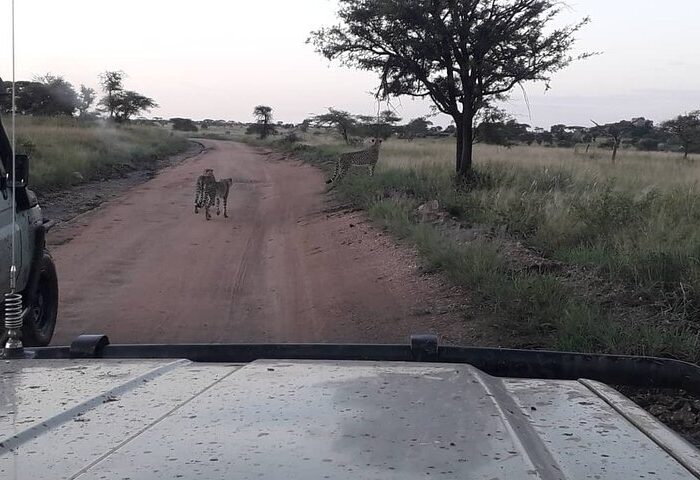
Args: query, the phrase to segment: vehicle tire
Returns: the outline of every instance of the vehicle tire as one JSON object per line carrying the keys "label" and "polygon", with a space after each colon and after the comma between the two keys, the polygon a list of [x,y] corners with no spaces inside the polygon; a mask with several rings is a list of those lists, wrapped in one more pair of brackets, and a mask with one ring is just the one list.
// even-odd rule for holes
{"label": "vehicle tire", "polygon": [[51,341],[56,324],[58,304],[58,284],[56,268],[52,258],[48,251],[44,250],[39,266],[39,276],[37,290],[22,328],[22,339],[24,346],[35,347],[47,346]]}

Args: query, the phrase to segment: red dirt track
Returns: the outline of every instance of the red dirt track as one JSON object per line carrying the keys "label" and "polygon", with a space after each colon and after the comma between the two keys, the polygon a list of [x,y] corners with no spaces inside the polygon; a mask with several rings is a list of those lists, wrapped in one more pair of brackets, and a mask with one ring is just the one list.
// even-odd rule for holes
{"label": "red dirt track", "polygon": [[[53,345],[66,344],[80,333],[106,333],[113,343],[254,342],[404,342],[410,333],[440,332],[445,340],[461,341],[473,335],[455,305],[457,293],[443,285],[439,277],[419,275],[415,255],[366,222],[360,213],[335,212],[324,190],[323,174],[315,168],[292,160],[274,160],[243,144],[205,140],[205,152],[159,174],[153,180],[127,191],[123,196],[56,228],[48,239],[58,267],[61,303]],[[229,200],[229,219],[214,215],[211,222],[193,212],[194,183],[205,167],[213,168],[218,178],[232,177],[234,182]]]}

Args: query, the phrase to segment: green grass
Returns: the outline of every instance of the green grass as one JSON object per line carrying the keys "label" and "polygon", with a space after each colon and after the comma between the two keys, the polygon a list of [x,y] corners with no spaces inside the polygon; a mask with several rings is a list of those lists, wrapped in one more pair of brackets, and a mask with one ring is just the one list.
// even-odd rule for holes
{"label": "green grass", "polygon": [[[349,174],[337,189],[340,196],[367,210],[372,218],[417,246],[430,268],[444,271],[454,282],[476,292],[483,306],[493,310],[497,328],[529,345],[575,351],[658,355],[700,361],[697,320],[700,308],[700,166],[672,154],[623,151],[614,166],[610,161],[608,152],[596,150],[586,156],[571,150],[536,147],[517,147],[510,149],[480,145],[476,146],[476,180],[467,185],[458,185],[452,172],[454,147],[449,140],[388,141],[384,144],[377,173],[372,179],[362,174]],[[638,294],[646,315],[634,319],[635,306],[611,305],[554,275],[509,271],[498,242],[459,244],[434,226],[416,223],[411,214],[420,203],[435,199],[452,215],[467,223],[489,226],[505,238],[519,240],[550,257],[576,267],[593,269],[605,279]],[[340,152],[352,149],[338,142],[309,135],[303,144],[284,147],[298,156],[323,167]],[[629,315],[620,315],[627,308]]]}
{"label": "green grass", "polygon": [[532,346],[570,351],[670,356],[695,361],[700,359],[698,335],[691,327],[679,325],[668,327],[648,322],[617,321],[600,306],[588,302],[554,276],[510,271],[505,264],[498,242],[477,241],[466,244],[457,244],[431,225],[412,222],[411,214],[417,203],[408,199],[386,199],[371,202],[368,212],[371,217],[396,235],[413,243],[426,260],[426,269],[444,271],[454,283],[468,287],[479,302],[493,309],[499,321],[494,327],[502,332],[505,338],[518,338],[515,346]]}
{"label": "green grass", "polygon": [[[30,154],[30,182],[33,188],[40,190],[64,187],[76,182],[76,171],[86,180],[106,176],[115,165],[127,164],[134,167],[151,164],[157,159],[181,152],[188,148],[187,140],[158,127],[140,126],[117,126],[100,123],[83,123],[71,118],[57,118],[19,117],[17,123],[17,152]],[[9,125],[5,125],[9,133]]]}

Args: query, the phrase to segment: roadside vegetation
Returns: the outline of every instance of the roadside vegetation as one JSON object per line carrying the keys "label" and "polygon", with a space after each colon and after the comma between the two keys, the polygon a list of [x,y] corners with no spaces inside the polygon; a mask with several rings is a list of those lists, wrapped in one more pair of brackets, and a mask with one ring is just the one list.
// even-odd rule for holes
{"label": "roadside vegetation", "polygon": [[[700,314],[700,166],[692,155],[621,150],[612,164],[609,150],[581,145],[570,149],[530,146],[475,145],[474,175],[467,181],[457,181],[454,172],[454,143],[449,139],[419,139],[411,141],[393,138],[383,144],[375,177],[367,177],[365,169],[357,167],[335,189],[340,200],[366,210],[376,222],[417,247],[424,258],[426,271],[442,271],[455,283],[466,288],[484,315],[488,315],[502,346],[548,348],[573,351],[664,356],[700,362],[700,340],[697,319]],[[288,134],[265,142],[250,138],[253,143],[281,149],[329,171],[339,152],[353,150],[337,132],[325,131]],[[440,207],[428,217],[421,213],[430,203]]]}
{"label": "roadside vegetation", "polygon": [[105,122],[81,122],[74,118],[58,117],[19,117],[17,123],[17,152],[30,154],[31,167],[30,180],[33,188],[39,191],[64,187],[84,181],[105,178],[132,170],[153,167],[156,160],[184,151],[190,144],[185,138],[175,135],[160,127],[140,125],[116,125]]}
{"label": "roadside vegetation", "polygon": [[[396,234],[414,243],[426,259],[426,268],[443,270],[453,281],[465,287],[499,332],[502,345],[552,348],[564,350],[668,356],[699,361],[697,317],[700,313],[700,226],[698,170],[691,160],[700,147],[700,114],[694,111],[658,126],[643,118],[602,125],[593,121],[591,127],[555,125],[548,131],[519,124],[498,108],[498,102],[531,80],[549,86],[550,77],[573,62],[596,54],[575,51],[576,36],[589,19],[557,28],[552,26],[562,11],[562,3],[549,0],[530,2],[485,1],[415,2],[408,7],[398,0],[340,0],[337,24],[311,32],[309,41],[323,57],[350,67],[377,73],[377,101],[404,95],[431,99],[433,109],[451,117],[455,129],[443,140],[414,140],[417,130],[430,128],[426,119],[415,119],[400,129],[391,129],[380,156],[379,170],[375,176],[350,175],[334,188],[342,199],[367,210],[369,215]],[[350,142],[350,132],[361,118],[335,108],[309,119],[306,126],[334,128],[341,138],[324,144],[312,136],[301,141],[297,132],[289,133],[275,145],[325,168]],[[633,149],[676,151],[676,155],[629,152]],[[502,144],[508,147],[484,146],[480,143]]]}
{"label": "roadside vegetation", "polygon": [[[18,114],[16,129],[17,152],[29,155],[31,160],[30,179],[33,188],[39,191],[61,188],[74,184],[123,174],[131,170],[155,167],[155,162],[159,159],[185,150],[189,144],[183,137],[174,135],[159,121],[132,120],[139,114],[157,106],[154,100],[124,87],[125,73],[118,71],[107,71],[100,75],[99,80],[103,95],[100,99],[94,89],[81,85],[78,90],[61,76],[49,74],[36,77],[30,81],[19,81],[16,85],[16,110]],[[0,112],[3,116],[6,128],[10,131],[9,119],[12,109],[10,90],[11,83],[0,80]]]}

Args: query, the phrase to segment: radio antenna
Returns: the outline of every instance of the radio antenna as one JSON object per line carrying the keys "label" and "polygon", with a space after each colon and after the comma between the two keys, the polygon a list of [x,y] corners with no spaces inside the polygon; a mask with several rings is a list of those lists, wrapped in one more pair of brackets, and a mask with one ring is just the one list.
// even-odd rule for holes
{"label": "radio antenna", "polygon": [[23,319],[23,303],[21,293],[16,292],[17,271],[16,258],[16,232],[17,228],[16,217],[17,204],[16,199],[16,67],[15,54],[16,50],[15,39],[15,0],[11,0],[11,19],[12,79],[11,102],[11,173],[11,187],[12,197],[10,202],[12,213],[11,249],[10,283],[10,292],[4,295],[5,317],[5,327],[7,338],[5,349],[5,355],[21,354],[23,347],[21,339],[21,334]]}
{"label": "radio antenna", "polygon": [[12,213],[12,256],[11,269],[15,270],[11,275],[11,289],[14,291],[16,279],[15,276],[16,270],[15,244],[16,238],[16,209],[14,205],[16,197],[16,184],[15,180],[16,168],[16,65],[15,54],[16,50],[15,41],[15,0],[11,0],[11,23],[12,75],[11,106],[12,110],[11,115],[11,130],[12,168],[11,172],[12,178],[12,200],[13,204]]}

